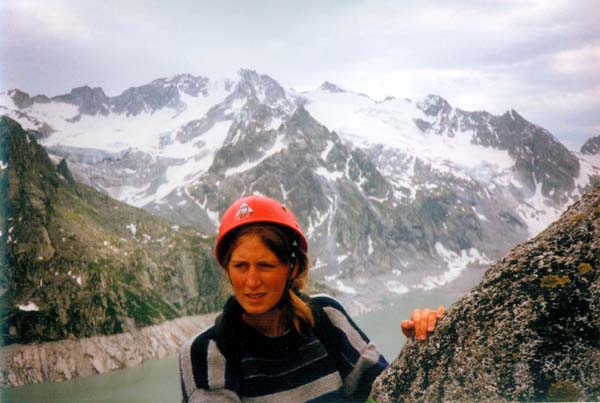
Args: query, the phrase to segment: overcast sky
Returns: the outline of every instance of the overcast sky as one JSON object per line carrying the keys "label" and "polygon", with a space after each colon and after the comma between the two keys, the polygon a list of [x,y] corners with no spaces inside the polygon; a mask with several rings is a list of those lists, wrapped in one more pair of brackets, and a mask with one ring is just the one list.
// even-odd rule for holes
{"label": "overcast sky", "polygon": [[234,77],[239,68],[250,68],[274,78],[287,88],[312,89],[327,80],[354,91],[366,93],[377,100],[389,95],[401,98],[418,98],[431,93],[443,96],[454,106],[467,110],[485,110],[499,115],[512,107],[529,120],[549,130],[569,147],[577,150],[588,137],[600,134],[600,2],[596,0],[485,1],[313,0],[160,1],[66,0],[1,0],[0,5],[0,91],[16,88],[33,94],[60,95],[80,85],[100,86],[111,97],[130,87],[144,84],[158,78],[185,72],[215,78]]}

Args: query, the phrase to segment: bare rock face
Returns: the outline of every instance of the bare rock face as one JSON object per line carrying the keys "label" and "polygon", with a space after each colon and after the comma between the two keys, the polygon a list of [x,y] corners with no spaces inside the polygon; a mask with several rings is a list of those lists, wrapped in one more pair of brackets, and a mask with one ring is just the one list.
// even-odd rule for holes
{"label": "bare rock face", "polygon": [[600,187],[597,187],[567,210],[560,219],[535,238],[518,246],[488,270],[482,282],[453,306],[426,343],[409,341],[397,358],[375,382],[371,395],[377,402],[492,401],[599,401],[600,395]]}

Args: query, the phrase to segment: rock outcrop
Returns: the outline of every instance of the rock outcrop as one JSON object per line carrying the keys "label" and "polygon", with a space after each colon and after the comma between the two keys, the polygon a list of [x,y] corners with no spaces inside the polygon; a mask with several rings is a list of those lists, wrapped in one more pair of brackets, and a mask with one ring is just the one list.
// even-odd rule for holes
{"label": "rock outcrop", "polygon": [[97,374],[138,365],[149,359],[161,358],[177,352],[184,341],[213,323],[215,314],[183,317],[157,325],[131,330],[133,331],[107,336],[97,336],[75,340],[67,340],[29,345],[14,344],[0,348],[1,365],[0,370],[0,387],[25,385],[23,384],[51,381],[62,381],[78,377]]}
{"label": "rock outcrop", "polygon": [[490,401],[600,401],[600,187],[596,187],[566,211],[561,218],[535,238],[514,248],[509,254],[488,269],[482,282],[451,307],[449,314],[440,323],[426,343],[409,341],[398,357],[375,382],[371,395],[377,402]]}

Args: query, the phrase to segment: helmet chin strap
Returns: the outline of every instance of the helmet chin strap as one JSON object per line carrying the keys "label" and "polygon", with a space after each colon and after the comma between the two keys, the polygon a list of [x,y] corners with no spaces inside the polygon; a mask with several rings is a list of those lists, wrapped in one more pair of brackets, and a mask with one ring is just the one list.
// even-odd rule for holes
{"label": "helmet chin strap", "polygon": [[293,273],[297,256],[296,252],[298,247],[298,243],[295,239],[292,244],[292,252],[290,258],[290,265],[285,287],[280,300],[277,305],[276,305],[269,311],[279,308],[283,308],[287,299],[287,295],[289,290],[293,288],[293,281],[294,283]]}
{"label": "helmet chin strap", "polygon": [[[290,262],[288,275],[286,280],[286,284],[280,300],[277,304],[268,310],[267,312],[271,312],[275,310],[275,309],[279,309],[283,308],[287,299],[287,294],[289,290],[293,288],[293,284],[294,278],[292,278],[294,268],[297,255],[296,251],[298,247],[298,243],[295,239],[292,244],[292,250]],[[231,278],[229,278],[229,279],[231,283]]]}

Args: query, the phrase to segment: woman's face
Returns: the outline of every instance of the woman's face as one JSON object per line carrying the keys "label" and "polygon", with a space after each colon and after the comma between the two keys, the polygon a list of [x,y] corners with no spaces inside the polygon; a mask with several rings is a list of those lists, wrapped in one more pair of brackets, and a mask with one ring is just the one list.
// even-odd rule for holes
{"label": "woman's face", "polygon": [[268,312],[279,303],[285,288],[289,270],[288,265],[280,261],[276,255],[269,249],[265,245],[259,236],[255,234],[247,234],[239,238],[234,248],[227,268],[236,298],[248,315],[260,315]]}

